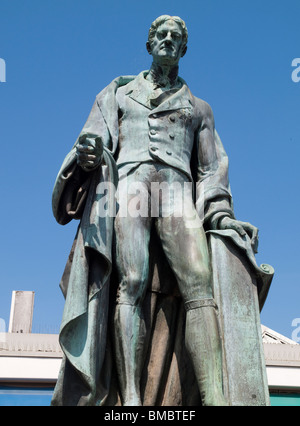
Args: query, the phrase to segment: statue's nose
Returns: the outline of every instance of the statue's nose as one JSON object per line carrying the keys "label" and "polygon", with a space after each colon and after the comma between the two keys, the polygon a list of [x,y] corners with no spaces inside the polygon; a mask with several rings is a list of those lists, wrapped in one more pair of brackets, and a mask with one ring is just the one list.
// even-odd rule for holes
{"label": "statue's nose", "polygon": [[165,44],[170,45],[172,44],[172,39],[170,35],[167,35],[164,41],[165,41]]}

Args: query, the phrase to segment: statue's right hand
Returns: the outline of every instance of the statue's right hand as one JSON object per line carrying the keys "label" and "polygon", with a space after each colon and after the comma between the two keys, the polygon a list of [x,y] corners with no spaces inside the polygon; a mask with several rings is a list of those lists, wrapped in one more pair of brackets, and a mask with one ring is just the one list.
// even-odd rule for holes
{"label": "statue's right hand", "polygon": [[82,169],[86,171],[91,171],[98,167],[101,162],[103,153],[103,143],[101,137],[93,137],[87,134],[83,134],[79,136],[78,143],[76,149],[77,162]]}

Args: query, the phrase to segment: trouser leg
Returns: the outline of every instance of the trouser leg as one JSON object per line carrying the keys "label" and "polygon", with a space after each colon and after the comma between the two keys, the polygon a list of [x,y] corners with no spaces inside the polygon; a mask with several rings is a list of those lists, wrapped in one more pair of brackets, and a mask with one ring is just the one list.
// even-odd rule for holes
{"label": "trouser leg", "polygon": [[222,348],[215,302],[213,298],[210,261],[205,233],[201,225],[189,227],[190,221],[184,216],[180,217],[174,217],[158,218],[157,227],[165,253],[177,279],[179,289],[185,303],[186,313],[186,320],[185,343],[193,365],[203,405],[227,405],[223,395],[222,366]]}
{"label": "trouser leg", "polygon": [[118,291],[114,323],[115,327],[115,345],[117,369],[121,394],[122,404],[127,406],[132,405],[136,406],[141,405],[140,392],[140,380],[144,357],[144,343],[146,331],[145,323],[141,306],[148,283],[149,265],[149,255],[148,250],[150,235],[150,220],[145,218],[117,218],[115,226],[116,232],[117,264],[120,284]]}

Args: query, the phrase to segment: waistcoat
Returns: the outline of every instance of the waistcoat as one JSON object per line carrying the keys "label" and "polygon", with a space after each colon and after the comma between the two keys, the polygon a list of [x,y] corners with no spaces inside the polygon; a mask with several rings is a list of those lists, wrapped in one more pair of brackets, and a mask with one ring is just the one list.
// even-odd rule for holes
{"label": "waistcoat", "polygon": [[117,94],[120,115],[119,122],[119,136],[117,164],[119,167],[127,163],[154,161],[162,162],[183,172],[191,178],[190,160],[197,130],[200,126],[199,119],[194,113],[194,98],[184,81],[181,88],[167,97],[157,106],[151,102],[152,83],[145,80],[143,71],[132,82],[118,89]]}

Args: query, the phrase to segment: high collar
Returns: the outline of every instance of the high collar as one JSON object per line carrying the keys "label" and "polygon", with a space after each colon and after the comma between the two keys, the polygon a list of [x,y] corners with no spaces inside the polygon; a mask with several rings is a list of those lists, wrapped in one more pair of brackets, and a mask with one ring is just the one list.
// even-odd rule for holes
{"label": "high collar", "polygon": [[153,63],[150,70],[148,75],[146,78],[151,82],[157,87],[165,88],[167,87],[170,89],[174,89],[179,86],[180,86],[180,83],[178,79],[178,73],[179,67],[177,66],[173,67],[170,71],[168,75],[164,75],[161,67],[157,64]]}

